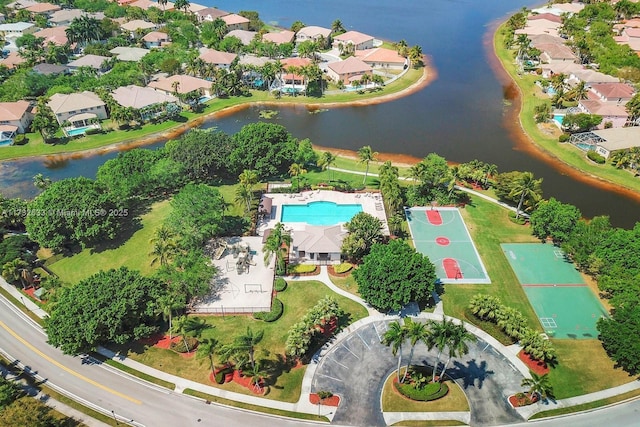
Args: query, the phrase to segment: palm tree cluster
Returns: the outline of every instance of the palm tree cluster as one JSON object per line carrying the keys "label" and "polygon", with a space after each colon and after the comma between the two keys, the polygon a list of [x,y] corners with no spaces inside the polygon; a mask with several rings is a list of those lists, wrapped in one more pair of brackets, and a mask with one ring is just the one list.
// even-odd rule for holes
{"label": "palm tree cluster", "polygon": [[289,331],[286,342],[285,349],[286,354],[294,358],[300,358],[304,356],[315,342],[317,342],[319,336],[324,335],[331,331],[328,327],[332,322],[336,322],[344,313],[335,299],[329,296],[325,296],[313,307],[304,315],[301,321],[293,325]]}
{"label": "palm tree cluster", "polygon": [[539,375],[534,372],[530,371],[531,378],[524,378],[521,382],[521,387],[528,387],[529,389],[527,393],[530,400],[537,394],[543,399],[549,397],[553,398],[553,388],[549,379],[548,374]]}
{"label": "palm tree cluster", "polygon": [[284,229],[284,225],[281,223],[277,223],[270,233],[263,247],[265,265],[268,264],[275,254],[276,264],[276,275],[282,275],[286,274],[286,260],[288,252],[288,249],[291,243],[291,236],[289,232]]}
{"label": "palm tree cluster", "polygon": [[151,264],[152,266],[158,264],[161,266],[167,265],[180,251],[176,240],[177,236],[169,227],[163,224],[156,231],[153,238],[150,239],[150,244],[152,245],[152,249],[149,255],[152,256]]}
{"label": "palm tree cluster", "polygon": [[248,214],[251,210],[254,194],[254,188],[258,181],[258,173],[254,170],[245,169],[238,177],[239,183],[240,185],[236,188],[235,197],[236,195],[235,201],[238,203],[243,205],[245,214]]}
{"label": "palm tree cluster", "polygon": [[631,148],[617,151],[612,154],[611,159],[611,164],[617,168],[622,169],[628,169],[636,173],[640,167],[640,147],[633,147]]}
{"label": "palm tree cluster", "polygon": [[482,320],[489,321],[496,324],[502,329],[505,334],[514,339],[519,341],[525,352],[535,359],[547,362],[555,361],[555,350],[551,342],[538,332],[528,327],[526,318],[518,310],[503,305],[499,298],[490,295],[482,294],[476,294],[471,299],[468,308],[473,315]]}
{"label": "palm tree cluster", "polygon": [[109,112],[109,117],[121,126],[128,126],[133,121],[142,121],[141,115],[139,110],[132,107],[125,107],[119,104],[108,90],[104,88],[99,88],[96,92],[101,99],[106,105]]}
{"label": "palm tree cluster", "polygon": [[85,45],[92,42],[101,40],[104,36],[102,30],[101,23],[98,19],[85,15],[74,19],[73,20],[65,31],[69,43],[77,43],[81,45]]}
{"label": "palm tree cluster", "polygon": [[[433,367],[432,376],[432,382],[435,382],[437,378],[442,381],[452,359],[463,356],[469,352],[468,344],[476,341],[476,337],[467,331],[463,323],[457,325],[451,319],[443,318],[442,322],[431,320],[423,323],[407,318],[402,326],[398,321],[391,322],[382,339],[382,344],[391,347],[394,356],[398,355],[397,382],[404,382],[410,370],[415,347],[420,342],[424,343],[430,352],[434,347],[437,351],[436,361]],[[401,379],[400,374],[402,359],[402,347],[408,339],[411,348],[406,370]],[[443,353],[447,353],[448,358],[438,373]]]}
{"label": "palm tree cluster", "polygon": [[15,258],[15,259],[4,264],[2,268],[2,276],[10,283],[15,284],[20,283],[24,290],[33,284],[33,276],[31,266],[27,262],[20,258]]}

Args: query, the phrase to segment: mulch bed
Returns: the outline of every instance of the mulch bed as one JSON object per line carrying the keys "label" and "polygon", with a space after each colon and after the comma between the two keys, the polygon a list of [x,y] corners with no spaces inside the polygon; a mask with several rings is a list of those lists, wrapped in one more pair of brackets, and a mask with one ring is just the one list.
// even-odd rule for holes
{"label": "mulch bed", "polygon": [[527,404],[527,398],[519,398],[514,395],[510,395],[508,399],[509,402],[512,407],[518,407],[527,406],[533,404],[539,400],[535,394],[532,399]]}
{"label": "mulch bed", "polygon": [[[332,396],[324,399],[323,399],[321,403],[322,405],[329,406],[338,407],[340,402],[340,400],[339,396],[335,395]],[[320,399],[318,395],[316,393],[312,393],[309,395],[309,399],[310,403],[316,405],[320,403]]]}
{"label": "mulch bed", "polygon": [[327,268],[328,273],[332,276],[339,277],[344,277],[348,276],[353,272],[353,268],[346,272],[342,273],[336,273],[334,267],[331,265],[330,264]]}
{"label": "mulch bed", "polygon": [[315,270],[311,272],[305,273],[288,273],[288,275],[296,277],[299,276],[310,276],[319,275],[320,273],[320,266],[316,266]]}
{"label": "mulch bed", "polygon": [[261,392],[256,391],[255,387],[251,383],[251,378],[242,376],[240,371],[236,370],[233,373],[233,381],[238,384],[246,388],[255,394],[264,395],[267,391],[267,387],[262,387]]}
{"label": "mulch bed", "polygon": [[547,364],[543,362],[533,358],[522,350],[518,354],[519,359],[525,363],[529,369],[538,375],[543,375],[549,373],[550,369]]}

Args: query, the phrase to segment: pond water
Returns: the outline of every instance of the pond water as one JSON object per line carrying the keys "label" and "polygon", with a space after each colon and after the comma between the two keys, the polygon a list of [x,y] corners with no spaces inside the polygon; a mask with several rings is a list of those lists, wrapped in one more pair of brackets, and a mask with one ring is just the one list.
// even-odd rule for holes
{"label": "pond water", "polygon": [[[383,0],[376,2],[351,0],[346,8],[343,2],[336,0],[315,1],[309,0],[273,0],[269,2],[234,0],[201,0],[201,4],[212,5],[228,11],[258,10],[263,21],[288,27],[297,19],[307,24],[329,27],[334,19],[340,19],[347,30],[353,29],[387,40],[405,39],[409,45],[419,44],[430,59],[437,72],[437,79],[423,90],[395,101],[364,107],[332,108],[313,114],[305,107],[267,107],[279,112],[272,120],[285,126],[297,138],[310,138],[316,145],[356,150],[364,145],[371,145],[375,151],[410,155],[420,159],[432,151],[454,162],[464,162],[476,159],[496,164],[500,171],[527,170],[544,179],[543,184],[544,195],[578,206],[586,217],[608,214],[616,226],[632,227],[639,217],[640,200],[619,191],[613,191],[583,181],[582,177],[558,166],[523,142],[514,120],[507,119],[514,90],[497,78],[489,59],[492,25],[525,6],[531,6],[541,2],[489,0],[479,2],[468,0],[433,0],[422,2],[406,0]],[[39,172],[54,179],[80,175],[93,177],[98,166],[116,153],[110,153],[89,158],[65,160],[57,157],[43,161],[21,161],[0,163],[0,188],[6,196],[32,196],[36,193],[30,178]],[[247,123],[262,120],[259,116],[260,108],[250,107],[233,114],[207,121],[202,127],[214,127],[232,134]]]}

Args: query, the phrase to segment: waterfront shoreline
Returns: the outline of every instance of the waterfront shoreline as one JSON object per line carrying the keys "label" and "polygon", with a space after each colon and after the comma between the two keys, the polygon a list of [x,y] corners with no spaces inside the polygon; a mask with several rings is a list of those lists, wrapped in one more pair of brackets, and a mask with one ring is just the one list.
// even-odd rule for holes
{"label": "waterfront shoreline", "polygon": [[503,124],[506,130],[516,144],[515,148],[521,150],[534,157],[545,162],[562,174],[595,187],[635,200],[640,202],[640,192],[636,189],[623,183],[614,181],[581,169],[565,160],[557,154],[549,150],[537,141],[535,137],[526,131],[522,121],[522,113],[525,100],[525,95],[517,79],[512,76],[499,56],[497,42],[500,30],[506,21],[503,19],[492,22],[483,40],[487,60],[497,79],[505,87],[515,87],[515,97],[511,99],[512,103],[508,108],[505,115]]}
{"label": "waterfront shoreline", "polygon": [[150,134],[136,140],[124,140],[99,147],[87,149],[82,149],[49,154],[42,154],[27,156],[12,157],[1,160],[0,162],[12,162],[40,160],[54,160],[79,159],[109,153],[115,151],[125,151],[150,145],[165,139],[169,140],[185,133],[191,129],[200,126],[207,120],[219,117],[225,117],[254,106],[272,106],[292,108],[304,107],[310,110],[322,108],[364,107],[393,101],[413,94],[423,89],[437,79],[437,72],[429,57],[425,55],[422,73],[418,80],[401,90],[376,97],[358,100],[339,102],[323,102],[305,103],[286,100],[278,101],[252,101],[214,111],[164,131]]}

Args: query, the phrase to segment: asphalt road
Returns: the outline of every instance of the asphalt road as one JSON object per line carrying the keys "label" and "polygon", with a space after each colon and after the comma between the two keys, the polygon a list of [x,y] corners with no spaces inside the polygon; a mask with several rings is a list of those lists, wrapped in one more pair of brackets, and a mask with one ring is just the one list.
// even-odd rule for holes
{"label": "asphalt road", "polygon": [[243,411],[213,404],[209,405],[200,400],[153,385],[121,372],[107,365],[87,363],[86,358],[66,356],[46,343],[46,336],[41,329],[4,299],[0,296],[0,346],[4,351],[50,383],[62,388],[94,405],[104,408],[108,412],[113,410],[118,418],[149,427],[172,426],[225,426],[234,427],[264,425],[292,426],[309,426],[318,424],[285,419]]}

